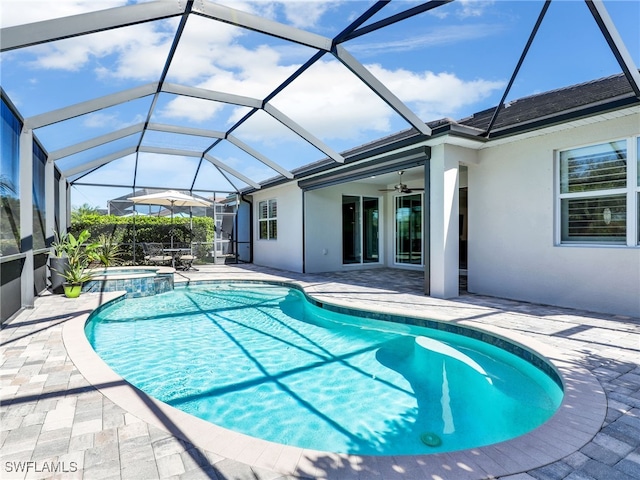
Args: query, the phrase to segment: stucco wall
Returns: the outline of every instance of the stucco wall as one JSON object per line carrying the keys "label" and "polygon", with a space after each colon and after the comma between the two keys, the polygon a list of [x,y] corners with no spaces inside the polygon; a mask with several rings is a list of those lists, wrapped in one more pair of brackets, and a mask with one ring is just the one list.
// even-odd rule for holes
{"label": "stucco wall", "polygon": [[[259,191],[252,195],[254,213],[253,238],[254,264],[283,269],[296,272],[301,272],[303,263],[302,244],[302,193],[296,183],[292,183],[270,189],[264,192]],[[278,238],[274,240],[259,240],[258,215],[258,205],[261,200],[276,199],[278,211],[277,216]]]}
{"label": "stucco wall", "polygon": [[383,230],[380,232],[381,250],[380,248],[381,264],[365,264],[343,265],[342,260],[342,195],[368,196],[380,198],[381,220],[383,225],[386,211],[385,206],[388,202],[384,197],[384,193],[379,191],[380,186],[354,183],[348,183],[307,192],[305,201],[306,207],[306,228],[305,233],[307,243],[306,256],[306,272],[313,273],[331,271],[337,271],[345,269],[378,267],[383,263],[388,253],[384,246],[385,237],[389,233]]}
{"label": "stucco wall", "polygon": [[479,152],[479,164],[468,168],[469,197],[468,270],[468,289],[472,292],[540,303],[579,308],[595,311],[640,316],[640,247],[576,246],[555,246],[554,241],[555,204],[554,171],[554,150],[628,137],[639,134],[640,115],[610,120],[606,122],[543,135],[509,144],[485,149]]}

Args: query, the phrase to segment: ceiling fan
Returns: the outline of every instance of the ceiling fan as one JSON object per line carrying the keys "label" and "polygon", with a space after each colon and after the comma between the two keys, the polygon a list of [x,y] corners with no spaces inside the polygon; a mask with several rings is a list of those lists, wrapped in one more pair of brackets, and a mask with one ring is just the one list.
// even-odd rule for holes
{"label": "ceiling fan", "polygon": [[422,191],[425,189],[423,188],[409,188],[406,184],[402,183],[402,175],[404,174],[404,170],[400,170],[398,173],[400,179],[398,184],[395,185],[393,189],[381,189],[378,191],[394,191],[400,193],[411,193],[414,191]]}

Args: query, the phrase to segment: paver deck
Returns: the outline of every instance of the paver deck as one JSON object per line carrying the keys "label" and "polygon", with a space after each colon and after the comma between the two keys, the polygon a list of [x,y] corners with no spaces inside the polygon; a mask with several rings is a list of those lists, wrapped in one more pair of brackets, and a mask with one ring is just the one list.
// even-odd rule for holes
{"label": "paver deck", "polygon": [[536,347],[560,368],[570,389],[565,411],[526,437],[488,447],[441,455],[394,457],[365,457],[309,452],[246,438],[176,412],[138,392],[94,358],[75,335],[91,310],[115,294],[83,294],[78,300],[47,294],[36,298],[35,308],[25,310],[3,326],[0,349],[2,385],[1,394],[0,478],[171,479],[267,480],[305,478],[394,480],[503,478],[512,480],[549,479],[640,479],[640,319],[578,311],[466,294],[449,301],[421,295],[422,273],[388,269],[313,275],[295,274],[257,266],[207,266],[175,276],[177,281],[213,279],[272,279],[294,281],[319,300],[359,308],[432,318],[502,331]]}

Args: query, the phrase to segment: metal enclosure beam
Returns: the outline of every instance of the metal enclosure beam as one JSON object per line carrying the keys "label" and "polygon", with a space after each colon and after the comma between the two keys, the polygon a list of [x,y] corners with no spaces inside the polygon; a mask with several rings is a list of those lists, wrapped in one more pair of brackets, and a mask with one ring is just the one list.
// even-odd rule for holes
{"label": "metal enclosure beam", "polygon": [[260,184],[255,182],[233,169],[214,157],[206,153],[203,157],[213,165],[235,177],[241,180],[245,183],[257,189],[261,188]]}
{"label": "metal enclosure beam", "polygon": [[1,43],[0,48],[2,52],[59,40],[113,29],[177,16],[182,14],[184,9],[180,6],[180,2],[159,1],[125,6],[26,24],[4,28],[0,30]]}
{"label": "metal enclosure beam", "polygon": [[275,170],[282,175],[289,179],[293,178],[293,174],[257,151],[245,143],[240,140],[236,137],[232,135],[228,135],[227,140],[231,143],[266,165]]}
{"label": "metal enclosure beam", "polygon": [[428,2],[418,5],[407,10],[391,16],[385,19],[381,20],[360,28],[346,35],[342,41],[347,41],[361,36],[386,27],[395,23],[399,22],[430,10],[452,2],[454,0],[433,0]]}
{"label": "metal enclosure beam", "polygon": [[340,154],[336,152],[319,139],[281,112],[271,104],[267,104],[263,107],[266,112],[281,123],[286,126],[295,133],[321,151],[330,158],[339,163],[344,163],[344,159]]}
{"label": "metal enclosure beam", "polygon": [[335,57],[342,63],[397,113],[401,116],[421,133],[427,135],[431,135],[431,129],[412,111],[402,102],[380,81],[373,75],[349,53],[342,46],[338,45],[333,52]]}
{"label": "metal enclosure beam", "polygon": [[525,59],[547,11],[552,0],[545,0],[542,9],[532,30],[525,46],[518,61],[500,101],[496,107],[484,134],[484,136],[488,137],[497,119],[498,115],[502,109],[505,101]]}
{"label": "metal enclosure beam", "polygon": [[152,83],[136,87],[87,101],[78,103],[73,105],[34,116],[25,120],[25,124],[34,129],[57,123],[62,121],[106,108],[114,106],[139,98],[154,94],[157,88],[157,83]]}
{"label": "metal enclosure beam", "polygon": [[142,132],[144,126],[143,122],[138,124],[97,137],[51,152],[49,158],[54,161],[83,151],[132,135],[138,133]]}
{"label": "metal enclosure beam", "polygon": [[113,161],[135,153],[136,149],[134,146],[114,153],[79,165],[62,171],[62,175],[67,178],[74,175],[78,174],[100,167]]}
{"label": "metal enclosure beam", "polygon": [[141,146],[138,150],[139,152],[150,153],[163,154],[180,156],[195,157],[199,158],[203,155],[199,152],[191,150],[177,149],[173,149],[162,147],[145,146]]}
{"label": "metal enclosure beam", "polygon": [[242,11],[213,3],[207,0],[200,0],[193,6],[193,12],[202,16],[240,27],[300,44],[321,50],[330,51],[332,44],[331,39],[270,20]]}
{"label": "metal enclosure beam", "polygon": [[173,125],[154,123],[150,123],[146,126],[148,130],[159,131],[163,132],[195,136],[211,138],[216,138],[225,139],[225,132],[187,127]]}
{"label": "metal enclosure beam", "polygon": [[210,90],[202,88],[186,86],[177,84],[168,83],[164,83],[161,90],[162,92],[191,97],[201,99],[215,101],[224,103],[249,107],[254,108],[261,108],[262,104],[262,100],[253,98]]}
{"label": "metal enclosure beam", "polygon": [[585,0],[586,3],[608,44],[631,86],[637,98],[640,98],[640,74],[637,67],[628,51],[624,42],[620,36],[602,1],[600,0]]}

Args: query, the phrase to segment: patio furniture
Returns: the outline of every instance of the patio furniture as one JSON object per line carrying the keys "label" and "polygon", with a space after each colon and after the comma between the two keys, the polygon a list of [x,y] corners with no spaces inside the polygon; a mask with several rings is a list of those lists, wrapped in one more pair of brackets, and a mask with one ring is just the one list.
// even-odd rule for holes
{"label": "patio furniture", "polygon": [[146,242],[141,245],[143,245],[144,257],[145,261],[152,264],[161,265],[167,265],[172,264],[174,258],[172,255],[168,255],[164,250],[162,243]]}
{"label": "patio furniture", "polygon": [[192,248],[183,246],[181,247],[165,249],[165,252],[171,253],[172,257],[172,266],[177,269],[181,269],[185,271],[192,269],[197,271],[198,270],[191,266],[195,258],[195,257],[192,253]]}

